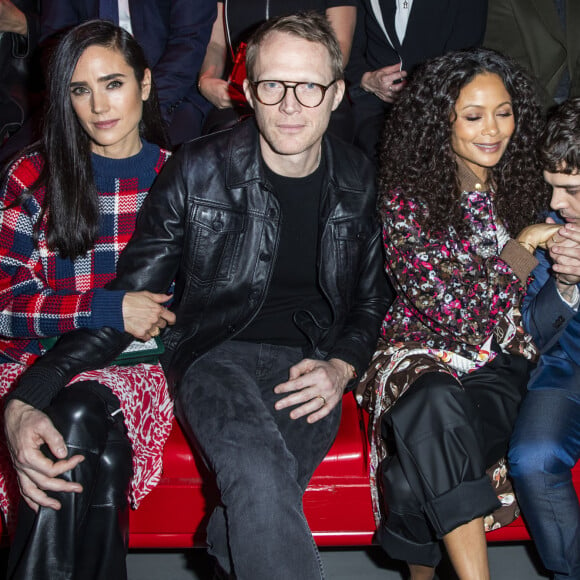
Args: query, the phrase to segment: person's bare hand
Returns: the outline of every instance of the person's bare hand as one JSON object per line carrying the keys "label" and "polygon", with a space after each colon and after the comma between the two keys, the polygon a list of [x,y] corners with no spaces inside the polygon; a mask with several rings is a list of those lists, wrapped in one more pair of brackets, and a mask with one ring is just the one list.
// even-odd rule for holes
{"label": "person's bare hand", "polygon": [[[45,491],[78,493],[82,492],[82,486],[78,483],[66,481],[58,476],[74,468],[85,458],[81,455],[75,455],[67,459],[68,451],[63,439],[46,414],[21,401],[14,399],[7,404],[4,414],[6,439],[17,474],[21,492],[24,500],[35,511],[42,506],[58,510],[61,506],[57,500],[48,496]],[[43,444],[47,445],[57,461],[50,460],[40,449]]]}
{"label": "person's bare hand", "polygon": [[275,405],[276,411],[299,405],[290,412],[291,419],[297,419],[306,415],[308,423],[313,423],[327,416],[337,404],[341,401],[346,385],[352,377],[352,366],[339,359],[322,360],[304,359],[290,369],[289,376],[289,381],[277,385],[273,390],[278,394],[289,393],[289,395],[279,400]]}
{"label": "person's bare hand", "polygon": [[27,34],[28,27],[27,26],[27,21],[24,13],[9,0],[0,0],[0,32],[10,32],[20,34],[24,36]]}
{"label": "person's bare hand", "polygon": [[361,87],[366,91],[374,94],[383,101],[389,103],[393,103],[396,99],[406,83],[405,79],[407,75],[407,71],[401,70],[399,64],[394,64],[374,71],[366,72],[361,79]]}
{"label": "person's bare hand", "polygon": [[123,319],[126,332],[132,334],[135,338],[146,341],[153,337],[158,335],[160,330],[175,323],[175,314],[162,305],[172,297],[168,295],[152,293],[147,291],[140,291],[138,292],[129,292],[125,294],[122,305]]}
{"label": "person's bare hand", "polygon": [[202,95],[218,109],[232,108],[232,103],[229,91],[229,86],[228,82],[222,79],[209,76],[202,76],[199,81],[199,89]]}
{"label": "person's bare hand", "polygon": [[532,251],[538,248],[547,249],[550,240],[558,231],[562,226],[558,224],[548,222],[546,223],[533,224],[524,228],[517,236],[517,241],[521,243],[530,250]]}
{"label": "person's bare hand", "polygon": [[574,285],[580,283],[580,228],[575,224],[568,223],[564,225],[560,224],[557,232],[550,240],[547,244],[552,262],[552,268],[558,280],[565,285]]}

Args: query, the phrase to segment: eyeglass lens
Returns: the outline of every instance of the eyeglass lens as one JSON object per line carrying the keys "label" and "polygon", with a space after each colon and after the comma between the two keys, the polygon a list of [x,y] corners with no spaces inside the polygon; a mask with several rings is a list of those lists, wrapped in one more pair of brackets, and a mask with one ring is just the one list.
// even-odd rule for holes
{"label": "eyeglass lens", "polygon": [[263,104],[272,105],[277,104],[283,100],[289,88],[293,89],[296,98],[301,105],[308,107],[316,107],[323,101],[326,90],[325,87],[316,83],[303,82],[292,85],[288,85],[279,81],[261,81],[256,83],[257,95],[259,99]]}

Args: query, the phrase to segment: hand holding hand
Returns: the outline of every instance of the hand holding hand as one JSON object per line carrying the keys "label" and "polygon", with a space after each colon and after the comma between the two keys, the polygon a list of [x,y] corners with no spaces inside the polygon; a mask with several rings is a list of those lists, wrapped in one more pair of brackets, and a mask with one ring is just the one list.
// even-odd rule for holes
{"label": "hand holding hand", "polygon": [[562,286],[568,286],[580,283],[580,228],[575,224],[568,223],[564,225],[558,224],[559,228],[552,238],[548,241],[547,246],[553,263],[552,268]]}
{"label": "hand holding hand", "polygon": [[232,103],[229,92],[229,86],[228,82],[222,79],[209,76],[201,76],[198,85],[201,94],[217,108],[219,109],[232,108]]}
{"label": "hand holding hand", "polygon": [[288,407],[300,405],[290,412],[290,417],[295,420],[306,415],[308,423],[313,423],[327,416],[342,398],[346,386],[353,375],[353,370],[351,365],[339,359],[321,360],[305,359],[290,368],[289,381],[278,385],[274,388],[275,394],[292,393],[277,402],[275,406],[276,410],[281,410]]}
{"label": "hand holding hand", "polygon": [[549,241],[558,231],[562,227],[561,224],[556,224],[552,222],[533,224],[524,228],[517,236],[517,241],[532,253],[538,248],[546,249]]}
{"label": "hand holding hand", "polygon": [[146,341],[159,334],[159,330],[175,323],[175,314],[162,305],[172,297],[170,295],[162,294],[157,294],[146,291],[140,291],[138,292],[129,292],[125,294],[122,305],[123,318],[126,332],[132,334],[135,338]]}
{"label": "hand holding hand", "polygon": [[361,80],[361,87],[366,91],[374,94],[383,101],[389,103],[393,103],[406,83],[404,79],[406,78],[407,72],[400,69],[400,64],[395,64],[373,71],[365,73]]}
{"label": "hand holding hand", "polygon": [[[57,476],[74,468],[85,458],[81,455],[76,455],[67,459],[68,451],[63,439],[46,414],[23,402],[15,399],[9,402],[4,413],[6,438],[16,471],[23,499],[35,511],[41,506],[60,509],[60,503],[46,494],[44,490],[64,492],[83,492],[80,483],[68,482]],[[52,461],[39,448],[45,443],[58,461]]]}

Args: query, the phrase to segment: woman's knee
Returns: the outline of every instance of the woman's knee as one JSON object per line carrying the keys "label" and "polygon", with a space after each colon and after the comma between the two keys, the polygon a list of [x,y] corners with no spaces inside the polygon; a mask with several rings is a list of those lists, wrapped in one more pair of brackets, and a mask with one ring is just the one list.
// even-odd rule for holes
{"label": "woman's knee", "polygon": [[422,432],[426,430],[430,432],[442,432],[460,424],[474,427],[477,423],[471,404],[460,383],[451,375],[441,372],[433,372],[421,376],[399,400],[389,413],[390,417],[389,422],[395,425],[400,435],[407,432],[411,438],[423,437]]}
{"label": "woman's knee", "polygon": [[63,389],[45,410],[48,415],[69,446],[101,453],[108,439],[108,433],[115,421],[111,415],[106,399],[98,394],[99,390],[95,386],[105,389],[102,385],[90,382],[80,382]]}
{"label": "woman's knee", "polygon": [[448,373],[429,373],[421,377],[401,398],[386,416],[382,426],[382,433],[390,453],[397,453],[412,490],[421,497],[424,504],[433,494],[437,496],[442,495],[465,481],[477,480],[483,477],[485,471],[484,440],[477,410],[459,382]]}

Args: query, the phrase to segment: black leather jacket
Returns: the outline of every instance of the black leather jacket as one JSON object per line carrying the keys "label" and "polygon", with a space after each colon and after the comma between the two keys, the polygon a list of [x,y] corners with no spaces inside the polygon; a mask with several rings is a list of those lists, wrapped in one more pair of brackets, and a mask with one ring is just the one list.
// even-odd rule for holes
{"label": "black leather jacket", "polygon": [[[264,175],[259,147],[259,134],[252,119],[239,124],[233,129],[185,144],[167,163],[146,199],[140,214],[135,234],[118,261],[118,278],[111,285],[114,289],[165,291],[175,279],[173,308],[177,322],[162,334],[166,350],[162,363],[170,384],[175,386],[194,359],[224,341],[235,337],[257,314],[266,296],[277,252],[280,218],[279,206]],[[320,286],[331,307],[332,320],[323,320],[316,312],[300,311],[294,320],[310,339],[313,356],[337,357],[353,365],[359,375],[365,370],[375,347],[380,324],[392,299],[392,292],[384,276],[379,224],[376,215],[376,196],[372,166],[360,152],[327,136],[322,148],[328,171],[321,203],[318,273]],[[63,387],[77,372],[107,365],[132,338],[106,327],[98,331],[79,330],[65,335],[56,346],[26,372],[13,396],[41,406],[24,391]]]}

